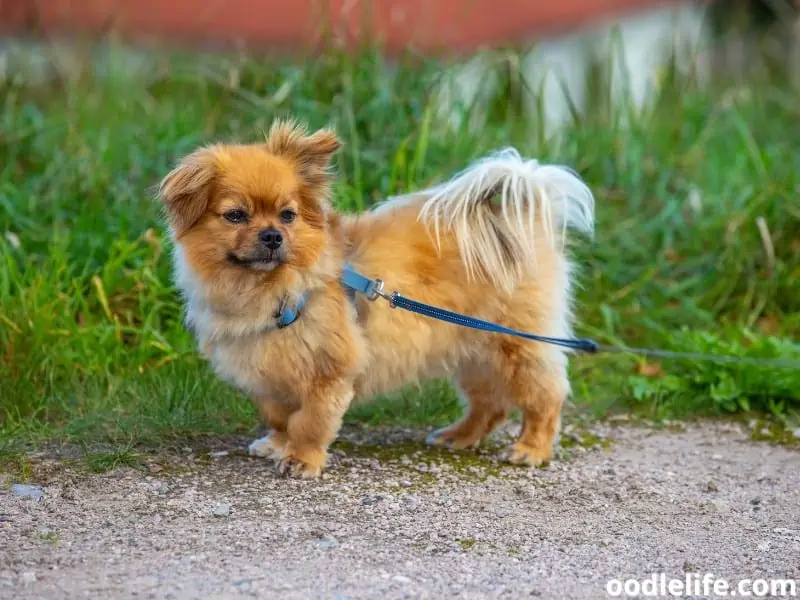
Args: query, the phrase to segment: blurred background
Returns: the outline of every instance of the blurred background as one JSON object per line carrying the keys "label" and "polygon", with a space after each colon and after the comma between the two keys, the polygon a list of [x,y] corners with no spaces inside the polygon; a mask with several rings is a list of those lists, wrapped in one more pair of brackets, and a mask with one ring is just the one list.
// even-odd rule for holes
{"label": "blurred background", "polygon": [[[690,72],[705,83],[712,72],[740,77],[756,66],[783,67],[786,73],[797,74],[799,24],[796,0],[568,0],[557,3],[512,0],[499,4],[487,0],[308,0],[292,2],[284,0],[174,0],[170,2],[122,0],[4,0],[0,5],[0,29],[6,36],[0,69],[6,75],[22,61],[30,70],[29,77],[55,77],[51,69],[74,74],[86,66],[85,45],[114,40],[137,45],[128,69],[148,72],[155,66],[142,52],[191,47],[196,51],[224,50],[250,54],[267,52],[293,56],[321,52],[330,47],[355,51],[365,44],[378,44],[385,55],[396,58],[408,53],[443,58],[465,57],[485,49],[501,51],[469,60],[452,74],[454,81],[443,95],[444,111],[451,102],[472,103],[498,87],[498,62],[518,78],[517,84],[539,94],[523,94],[527,111],[539,109],[548,124],[556,127],[598,100],[587,86],[587,71],[605,66],[614,99],[628,98],[639,109],[671,63],[685,73]],[[15,53],[13,40],[27,40]],[[58,51],[57,65],[52,65],[52,51]],[[75,47],[80,40],[84,52]]]}
{"label": "blurred background", "polygon": [[[597,236],[574,244],[582,282],[577,305],[578,331],[604,342],[768,358],[798,358],[800,319],[799,85],[800,25],[796,0],[562,0],[556,3],[515,0],[328,0],[0,0],[0,382],[0,443],[41,438],[148,443],[189,436],[250,431],[255,421],[250,404],[216,380],[196,353],[171,282],[169,250],[153,188],[178,157],[213,139],[256,141],[276,116],[294,116],[314,127],[332,124],[346,145],[337,159],[336,206],[354,212],[395,193],[440,181],[480,154],[511,143],[530,156],[570,165],[581,173],[597,195]],[[632,410],[654,419],[713,414],[752,418],[754,436],[784,435],[798,419],[798,371],[682,362],[657,363],[626,356],[577,358],[573,365],[574,419]],[[460,411],[447,383],[402,393],[351,413],[352,422],[445,423]]]}

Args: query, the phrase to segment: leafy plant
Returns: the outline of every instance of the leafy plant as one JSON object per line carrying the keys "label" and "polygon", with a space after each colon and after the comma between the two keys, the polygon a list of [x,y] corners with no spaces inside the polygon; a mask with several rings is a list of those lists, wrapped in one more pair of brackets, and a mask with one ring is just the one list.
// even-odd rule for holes
{"label": "leafy plant", "polygon": [[637,374],[629,379],[629,393],[638,404],[657,403],[663,405],[671,405],[685,412],[687,408],[702,413],[729,413],[759,411],[778,416],[800,411],[800,345],[789,340],[758,334],[748,330],[728,329],[725,335],[684,329],[670,336],[670,347],[676,351],[739,359],[724,362],[686,359],[671,361],[665,373],[655,377]]}

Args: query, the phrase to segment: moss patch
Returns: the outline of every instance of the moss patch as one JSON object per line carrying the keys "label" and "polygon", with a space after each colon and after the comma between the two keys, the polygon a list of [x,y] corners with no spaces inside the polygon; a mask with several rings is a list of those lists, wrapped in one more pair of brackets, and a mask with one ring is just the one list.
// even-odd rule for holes
{"label": "moss patch", "polygon": [[602,437],[589,431],[580,431],[578,432],[572,432],[566,435],[561,436],[559,440],[559,445],[561,448],[568,449],[579,447],[586,449],[601,448],[608,448],[611,444],[610,438]]}
{"label": "moss patch", "polygon": [[[498,463],[494,451],[489,458],[484,449],[470,450],[453,450],[437,446],[429,446],[416,440],[403,440],[385,444],[365,443],[356,443],[351,441],[341,440],[334,443],[331,449],[343,451],[347,457],[367,459],[376,459],[382,463],[390,463],[395,467],[415,473],[420,480],[435,480],[437,474],[434,469],[443,467],[468,479],[482,481],[490,477],[500,477],[504,475],[505,466]],[[420,464],[425,467],[420,470]]]}
{"label": "moss patch", "polygon": [[751,433],[750,438],[755,441],[764,441],[779,445],[793,447],[800,447],[800,438],[795,434],[795,430],[789,428],[783,424],[775,421],[758,420],[750,424]]}
{"label": "moss patch", "polygon": [[472,549],[476,545],[477,541],[473,539],[467,538],[469,539],[458,539],[458,543],[464,552],[468,551]]}

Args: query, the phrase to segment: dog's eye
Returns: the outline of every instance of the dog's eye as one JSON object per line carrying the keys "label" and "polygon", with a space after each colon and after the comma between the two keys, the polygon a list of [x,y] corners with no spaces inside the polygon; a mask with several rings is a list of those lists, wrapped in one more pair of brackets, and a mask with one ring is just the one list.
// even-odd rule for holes
{"label": "dog's eye", "polygon": [[228,221],[235,224],[246,223],[248,219],[247,214],[242,210],[238,209],[234,209],[226,212],[223,216]]}
{"label": "dog's eye", "polygon": [[284,209],[279,213],[279,217],[282,222],[288,224],[293,222],[296,218],[296,214],[293,210],[289,209]]}

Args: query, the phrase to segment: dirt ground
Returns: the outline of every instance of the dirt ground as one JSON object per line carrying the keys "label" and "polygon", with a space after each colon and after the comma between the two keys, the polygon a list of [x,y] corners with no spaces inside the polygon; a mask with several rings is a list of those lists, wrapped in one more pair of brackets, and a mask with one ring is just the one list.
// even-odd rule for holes
{"label": "dirt ground", "polygon": [[421,444],[425,431],[349,432],[324,480],[313,482],[278,478],[270,462],[246,456],[247,440],[221,440],[208,452],[195,448],[147,458],[145,468],[121,467],[102,474],[88,474],[82,465],[40,456],[28,485],[41,486],[41,499],[36,488],[18,488],[8,475],[0,485],[0,598],[350,598],[604,598],[608,579],[644,578],[655,572],[683,580],[686,573],[710,573],[733,582],[743,578],[800,578],[800,451],[751,440],[737,424],[688,425],[675,432],[627,426],[607,426],[578,434],[577,441],[546,469],[530,471],[497,463],[498,448],[490,447],[475,454],[428,450]]}

